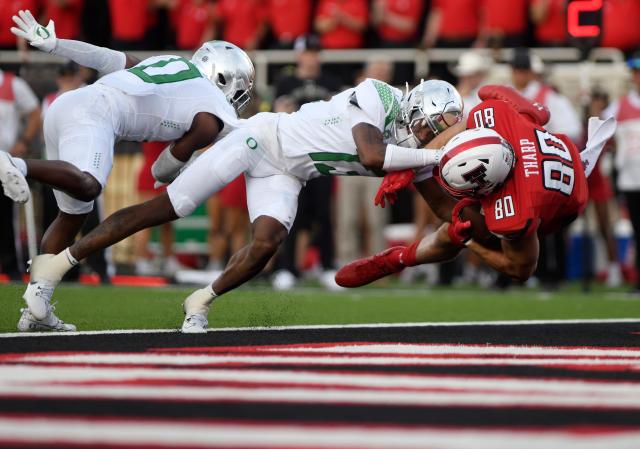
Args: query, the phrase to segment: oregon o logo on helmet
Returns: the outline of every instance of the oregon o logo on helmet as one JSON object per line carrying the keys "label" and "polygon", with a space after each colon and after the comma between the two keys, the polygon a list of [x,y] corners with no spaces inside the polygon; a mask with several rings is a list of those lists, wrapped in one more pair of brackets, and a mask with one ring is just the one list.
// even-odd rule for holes
{"label": "oregon o logo on helmet", "polygon": [[41,26],[37,28],[36,33],[38,36],[44,39],[46,39],[50,37],[51,35],[50,33],[45,27]]}
{"label": "oregon o logo on helmet", "polygon": [[248,137],[246,141],[247,146],[251,149],[254,150],[257,148],[258,144],[256,140],[252,137]]}

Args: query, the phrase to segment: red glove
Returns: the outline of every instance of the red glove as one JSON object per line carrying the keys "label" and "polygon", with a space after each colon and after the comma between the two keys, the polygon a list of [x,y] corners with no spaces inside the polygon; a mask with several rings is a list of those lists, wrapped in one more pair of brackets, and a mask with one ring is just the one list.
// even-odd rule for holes
{"label": "red glove", "polygon": [[476,201],[470,198],[462,198],[454,207],[452,213],[452,221],[447,230],[450,240],[455,244],[459,246],[465,246],[465,243],[471,238],[471,229],[472,223],[467,220],[463,220],[462,216],[462,212],[465,207],[470,206],[476,203]]}
{"label": "red glove", "polygon": [[386,174],[379,188],[374,201],[374,205],[380,205],[383,209],[385,206],[385,198],[390,205],[394,204],[397,198],[397,191],[410,185],[415,177],[415,172],[411,169],[407,169],[399,171],[391,172]]}
{"label": "red glove", "polygon": [[547,107],[536,102],[533,102],[523,96],[513,88],[507,86],[491,85],[485,85],[478,91],[478,96],[483,100],[495,99],[504,101],[508,103],[521,114],[525,115],[538,125],[543,126],[550,120],[550,113]]}

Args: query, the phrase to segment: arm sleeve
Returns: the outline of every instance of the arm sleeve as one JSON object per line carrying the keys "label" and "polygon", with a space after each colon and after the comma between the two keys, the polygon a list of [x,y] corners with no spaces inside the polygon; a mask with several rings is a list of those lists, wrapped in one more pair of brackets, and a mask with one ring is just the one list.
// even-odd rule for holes
{"label": "arm sleeve", "polygon": [[21,114],[28,114],[38,107],[38,99],[25,81],[21,78],[15,77],[13,80],[13,88],[15,96],[16,107]]}
{"label": "arm sleeve", "polygon": [[95,46],[81,41],[62,39],[57,39],[57,45],[51,53],[69,59],[83,66],[95,69],[103,75],[124,69],[126,65],[126,57],[125,53],[102,47]]}
{"label": "arm sleeve", "polygon": [[354,90],[349,99],[348,111],[352,127],[360,123],[367,123],[377,128],[384,133],[384,128],[386,113],[381,98],[371,80],[367,79],[354,88]]}

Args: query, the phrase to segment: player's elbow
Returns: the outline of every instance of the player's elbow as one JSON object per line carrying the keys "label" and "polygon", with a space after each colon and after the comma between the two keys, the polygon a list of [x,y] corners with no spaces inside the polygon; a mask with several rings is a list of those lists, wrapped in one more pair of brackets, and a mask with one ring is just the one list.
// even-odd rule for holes
{"label": "player's elbow", "polygon": [[516,281],[521,282],[525,282],[532,276],[535,271],[537,266],[537,262],[525,262],[523,263],[513,263],[508,273],[510,277]]}
{"label": "player's elbow", "polygon": [[360,162],[365,168],[370,169],[376,169],[378,170],[383,168],[385,158],[384,155],[384,150],[380,151],[376,148],[367,148],[361,151],[358,151],[359,155]]}

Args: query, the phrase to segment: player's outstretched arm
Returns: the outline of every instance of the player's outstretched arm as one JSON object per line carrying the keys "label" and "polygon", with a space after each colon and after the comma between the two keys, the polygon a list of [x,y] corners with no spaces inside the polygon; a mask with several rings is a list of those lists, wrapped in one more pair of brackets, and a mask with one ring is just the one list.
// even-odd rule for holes
{"label": "player's outstretched arm", "polygon": [[501,249],[491,249],[472,240],[468,242],[467,247],[479,256],[483,261],[496,270],[518,281],[523,282],[527,280],[534,272],[537,266],[539,251],[539,241],[536,233],[532,232],[530,235],[513,240],[501,240]]}
{"label": "player's outstretched arm", "polygon": [[29,10],[20,10],[17,16],[12,16],[16,26],[10,29],[13,34],[28,41],[30,45],[42,51],[69,59],[83,66],[95,69],[102,75],[134,66],[138,63],[139,59],[125,53],[75,40],[60,39],[56,38],[54,21],[50,20],[46,27],[39,24]]}
{"label": "player's outstretched arm", "polygon": [[437,164],[439,152],[434,150],[407,148],[391,144],[384,143],[384,138],[382,133],[379,129],[372,125],[367,123],[359,123],[352,127],[352,133],[360,161],[366,168],[390,171],[397,171],[406,169],[419,168]]}

